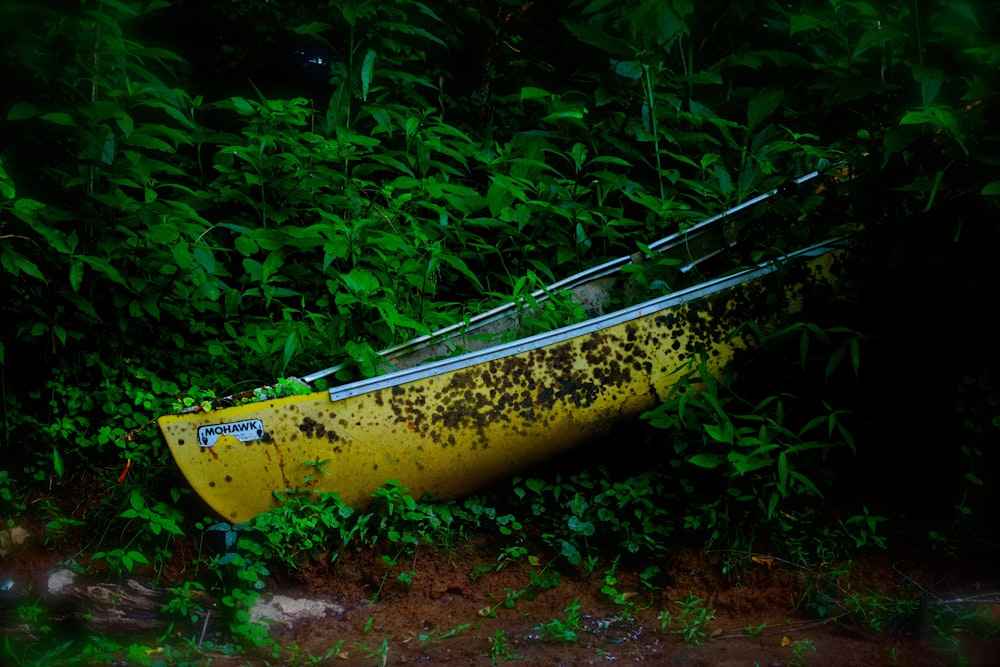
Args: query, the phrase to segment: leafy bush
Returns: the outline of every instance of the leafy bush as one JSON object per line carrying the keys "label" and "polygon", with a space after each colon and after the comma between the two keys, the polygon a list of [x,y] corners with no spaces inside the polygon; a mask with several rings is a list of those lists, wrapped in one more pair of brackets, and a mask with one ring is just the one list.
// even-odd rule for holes
{"label": "leafy bush", "polygon": [[[95,523],[141,526],[140,536],[93,547],[118,569],[161,564],[182,521],[154,416],[344,359],[354,365],[339,380],[376,373],[375,350],[468,316],[695,223],[812,169],[837,169],[808,197],[774,198],[754,216],[767,233],[740,238],[743,261],[764,261],[816,235],[848,231],[873,258],[860,291],[875,291],[907,255],[929,273],[944,250],[964,245],[993,249],[1000,179],[996,162],[997,14],[984,5],[957,2],[768,4],[645,0],[471,5],[460,1],[244,2],[194,9],[187,3],[84,2],[0,6],[0,64],[9,75],[0,125],[0,309],[0,443],[9,470],[0,471],[0,501],[17,513],[65,476],[88,474],[108,484],[85,518],[47,504],[58,532]],[[611,540],[630,555],[660,555],[675,531],[691,528],[738,546],[753,541],[755,526],[767,526],[790,550],[827,549],[830,542],[877,543],[878,515],[857,514],[824,534],[804,508],[825,492],[830,461],[866,446],[856,435],[850,406],[825,390],[856,378],[867,333],[799,321],[757,338],[809,378],[802,393],[716,382],[694,367],[690,380],[707,384],[707,391],[678,393],[648,416],[662,432],[665,468],[616,480],[602,471],[516,481],[514,507],[473,499],[460,504],[427,505],[390,486],[380,491],[381,515],[358,513],[331,496],[285,494],[283,507],[247,526],[213,526],[226,548],[213,565],[237,626],[256,642],[243,614],[273,560],[382,540],[390,560],[430,535],[453,535],[456,525],[494,530],[506,540],[499,564],[527,557],[525,528],[573,567],[596,568],[595,542]],[[974,365],[955,405],[970,437],[960,444],[964,490],[956,503],[960,522],[976,510],[989,461],[977,439],[996,427],[989,358]],[[159,25],[191,25],[194,11],[204,11],[220,49],[154,46]],[[275,82],[266,59],[288,39],[320,49],[307,83],[282,70]],[[533,309],[526,303],[525,331],[557,327],[582,315],[568,308]]]}

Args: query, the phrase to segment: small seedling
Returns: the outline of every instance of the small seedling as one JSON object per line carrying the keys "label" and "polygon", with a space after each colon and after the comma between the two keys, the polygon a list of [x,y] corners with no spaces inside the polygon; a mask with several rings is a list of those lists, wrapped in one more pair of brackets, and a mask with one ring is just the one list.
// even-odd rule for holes
{"label": "small seedling", "polygon": [[387,638],[383,638],[381,644],[373,648],[366,645],[363,647],[366,651],[365,658],[370,660],[373,659],[380,661],[378,663],[381,667],[385,667],[388,661],[389,647],[389,643]]}
{"label": "small seedling", "polygon": [[581,618],[579,600],[577,597],[573,603],[565,608],[567,614],[565,620],[555,618],[541,625],[535,626],[534,630],[539,632],[539,638],[544,641],[551,642],[571,643],[577,641]]}
{"label": "small seedling", "polygon": [[803,639],[794,642],[792,646],[792,653],[788,662],[789,667],[803,667],[806,663],[806,652],[809,651],[815,652],[816,650],[814,643],[811,639]]}
{"label": "small seedling", "polygon": [[715,617],[715,611],[707,609],[702,598],[696,598],[690,590],[687,596],[683,601],[675,601],[681,608],[680,614],[674,614],[668,610],[662,611],[658,617],[664,630],[671,628],[670,632],[681,636],[684,642],[693,645],[701,645],[707,637],[707,625]]}
{"label": "small seedling", "polygon": [[496,665],[502,661],[518,660],[519,656],[511,651],[510,645],[504,630],[498,629],[493,636],[488,640],[490,644],[489,656],[492,665]]}

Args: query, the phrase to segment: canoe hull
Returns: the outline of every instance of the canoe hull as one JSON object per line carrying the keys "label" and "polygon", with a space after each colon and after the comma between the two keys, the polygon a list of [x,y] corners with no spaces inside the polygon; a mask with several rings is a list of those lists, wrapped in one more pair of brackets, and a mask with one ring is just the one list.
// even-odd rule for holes
{"label": "canoe hull", "polygon": [[324,392],[288,397],[206,412],[163,416],[158,423],[175,459],[192,486],[214,511],[232,523],[245,521],[277,504],[273,491],[288,489],[336,492],[348,504],[361,507],[386,480],[396,480],[416,496],[460,497],[605,433],[660,403],[695,359],[705,359],[710,372],[717,373],[748,340],[732,333],[747,321],[763,322],[784,311],[796,310],[814,289],[829,283],[840,261],[840,252],[820,247],[778,271],[775,266],[757,269],[565,329]]}

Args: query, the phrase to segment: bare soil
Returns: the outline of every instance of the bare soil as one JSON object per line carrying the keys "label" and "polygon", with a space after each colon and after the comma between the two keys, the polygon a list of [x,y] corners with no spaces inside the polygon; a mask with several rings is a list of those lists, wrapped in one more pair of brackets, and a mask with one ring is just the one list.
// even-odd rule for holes
{"label": "bare soil", "polygon": [[[0,575],[16,584],[3,600],[3,633],[20,640],[31,636],[14,614],[15,602],[40,595],[56,622],[54,632],[33,641],[62,641],[88,634],[110,634],[115,641],[152,646],[188,646],[187,654],[205,665],[298,665],[326,655],[321,665],[425,665],[589,665],[629,662],[680,666],[891,665],[923,666],[958,665],[987,666],[1000,664],[1000,642],[977,634],[943,634],[933,627],[933,604],[1000,591],[1000,580],[987,579],[991,563],[937,562],[926,553],[878,551],[852,562],[822,565],[843,571],[835,579],[842,597],[821,615],[806,602],[810,582],[820,573],[777,560],[751,559],[680,545],[659,565],[667,575],[655,590],[643,585],[634,571],[619,566],[616,589],[628,599],[623,607],[601,591],[606,564],[589,575],[562,568],[558,585],[545,590],[531,583],[546,567],[547,555],[542,553],[497,570],[498,546],[479,536],[452,548],[421,547],[391,570],[372,549],[344,552],[332,563],[328,554],[317,554],[300,569],[274,573],[264,594],[327,602],[319,618],[283,621],[271,627],[271,634],[286,650],[277,658],[266,653],[234,657],[217,650],[227,642],[219,602],[204,601],[213,614],[170,627],[164,617],[155,631],[117,626],[94,627],[107,619],[96,600],[80,594],[88,585],[121,586],[125,581],[77,581],[68,596],[48,595],[49,577],[69,555],[43,544],[36,526],[32,537],[0,560]],[[843,602],[850,593],[882,594],[897,600],[905,590],[923,607],[919,614],[882,620],[882,631],[874,631],[860,613],[848,614]],[[714,616],[704,627],[700,645],[683,640],[678,622],[665,628],[660,613],[669,609],[677,618],[689,594],[701,599]],[[198,548],[194,542],[175,542],[174,555],[156,587],[161,591],[192,576]],[[977,607],[1000,624],[1000,605],[983,603]],[[541,629],[555,619],[562,622],[562,637]],[[401,569],[415,573],[408,585],[396,578]],[[136,580],[153,587],[151,573],[137,573]],[[117,666],[143,664],[123,655]],[[113,595],[108,606],[129,604]],[[578,621],[569,618],[568,608],[578,608]]]}
{"label": "bare soil", "polygon": [[[735,576],[723,576],[722,556],[691,548],[679,548],[661,565],[668,574],[666,585],[653,591],[644,586],[634,572],[618,570],[618,590],[628,596],[629,607],[617,605],[602,591],[603,569],[588,576],[566,573],[555,588],[518,598],[512,605],[504,604],[509,592],[530,589],[531,570],[543,566],[514,566],[472,577],[497,562],[487,543],[471,543],[449,553],[421,549],[408,566],[418,573],[409,586],[388,579],[377,602],[370,602],[385,573],[385,566],[357,554],[336,565],[302,573],[302,595],[338,598],[345,607],[342,616],[288,631],[288,638],[316,655],[344,640],[339,657],[349,664],[369,665],[382,663],[365,655],[387,645],[387,664],[417,663],[487,665],[508,660],[525,665],[583,665],[630,662],[683,666],[762,665],[842,665],[1000,665],[1000,642],[987,642],[965,637],[938,638],[930,625],[929,609],[920,620],[874,632],[836,606],[822,618],[803,605],[808,573],[776,561],[771,565],[743,559]],[[930,583],[939,599],[955,599],[987,590],[999,590],[994,584],[950,573],[942,577],[911,563],[909,573],[891,554],[880,553],[850,566],[843,583],[855,589],[896,596],[908,583],[901,574]],[[716,614],[706,627],[702,645],[686,644],[679,635],[680,623],[665,629],[659,617],[665,609],[677,616],[690,593]],[[567,608],[578,604],[580,618],[574,642],[547,638],[540,628],[554,619],[567,620]],[[1000,618],[1000,605],[990,611]],[[498,637],[508,645],[497,647]]]}

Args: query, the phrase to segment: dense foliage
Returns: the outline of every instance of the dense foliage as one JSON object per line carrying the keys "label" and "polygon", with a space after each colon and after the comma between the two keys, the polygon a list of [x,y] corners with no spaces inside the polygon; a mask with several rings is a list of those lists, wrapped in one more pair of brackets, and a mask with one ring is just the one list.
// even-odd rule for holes
{"label": "dense foliage", "polygon": [[[1000,172],[996,126],[1000,15],[992,3],[937,1],[780,3],[654,0],[525,3],[500,0],[197,3],[193,0],[52,2],[0,5],[0,63],[7,74],[0,113],[0,304],[0,446],[7,469],[0,478],[4,516],[23,511],[26,494],[83,469],[109,481],[101,516],[140,520],[152,530],[148,544],[102,545],[94,558],[128,569],[164,555],[159,536],[185,531],[179,490],[151,420],[179,406],[345,361],[344,379],[376,372],[375,351],[455,321],[680,229],[812,170],[842,170],[833,194],[816,192],[785,206],[766,243],[787,247],[836,227],[853,230],[876,266],[848,295],[863,302],[899,265],[914,273],[955,269],[995,244]],[[662,549],[639,538],[685,527],[731,537],[762,516],[770,520],[780,499],[825,491],[822,468],[828,448],[861,449],[821,390],[805,408],[774,392],[730,397],[724,384],[704,399],[670,403],[649,417],[668,428],[672,461],[695,470],[683,482],[728,494],[731,501],[708,500],[674,524],[648,494],[587,482],[607,505],[601,515],[628,550]],[[864,325],[885,324],[878,316],[849,323],[783,323],[779,356],[811,367],[821,386],[832,374],[857,379]],[[960,404],[969,439],[955,469],[975,486],[978,438],[998,435],[996,358],[961,359],[958,375],[934,374]],[[255,578],[274,551],[251,539],[237,556],[237,529],[220,524],[227,548],[219,566],[256,561]],[[544,538],[575,565],[586,562],[587,548],[574,531]],[[732,456],[767,427],[776,447]],[[337,508],[295,497],[321,516],[347,519],[351,508]],[[876,528],[866,511],[850,525],[864,543]],[[542,502],[549,485],[517,486],[517,496]],[[610,508],[639,505],[640,532]],[[601,523],[580,509],[565,516],[576,529]],[[972,305],[986,287],[963,283],[954,278]],[[807,354],[808,339],[829,345],[824,355]],[[923,308],[918,297],[902,295],[900,303]],[[73,522],[56,509],[58,530]],[[132,472],[115,483],[127,460]]]}

